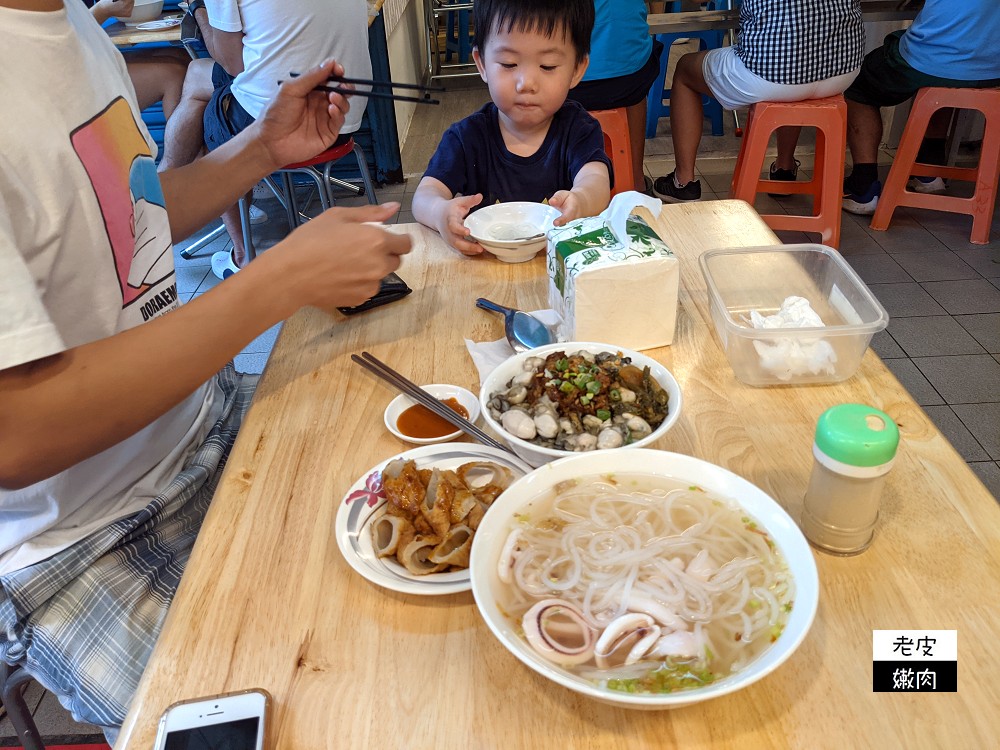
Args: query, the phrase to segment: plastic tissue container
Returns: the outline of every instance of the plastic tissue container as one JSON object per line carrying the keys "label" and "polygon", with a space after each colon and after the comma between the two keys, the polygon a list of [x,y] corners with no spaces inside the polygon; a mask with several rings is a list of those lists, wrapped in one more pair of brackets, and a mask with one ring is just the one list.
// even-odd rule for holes
{"label": "plastic tissue container", "polygon": [[[873,335],[887,326],[889,316],[867,287],[837,251],[822,245],[802,244],[707,251],[699,259],[707,285],[713,321],[722,346],[738,380],[753,386],[817,384],[838,382],[854,376]],[[751,323],[751,310],[768,317],[777,313],[786,299],[793,296],[804,297],[825,325],[799,328],[754,328]]]}

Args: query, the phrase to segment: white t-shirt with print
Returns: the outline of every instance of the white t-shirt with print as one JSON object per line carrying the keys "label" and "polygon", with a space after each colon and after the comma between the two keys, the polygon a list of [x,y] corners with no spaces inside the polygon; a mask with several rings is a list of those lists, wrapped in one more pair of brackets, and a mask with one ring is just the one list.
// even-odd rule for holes
{"label": "white t-shirt with print", "polygon": [[[125,331],[178,306],[170,229],[154,161],[155,147],[142,123],[123,59],[82,3],[69,0],[62,11],[36,12],[0,8],[0,89],[4,94],[0,122],[0,370],[20,365]],[[20,490],[0,490],[0,574],[19,569],[60,551],[118,519],[136,512],[162,491],[201,442],[221,411],[222,397],[213,381],[132,437],[48,479]]]}
{"label": "white t-shirt with print", "polygon": [[[368,20],[366,0],[220,0],[206,0],[206,9],[212,26],[222,31],[243,32],[243,53],[244,71],[237,76],[231,88],[235,98],[252,117],[258,118],[276,93],[278,80],[288,80],[290,72],[305,71],[332,57],[343,65],[347,78],[372,79],[371,61],[368,46]],[[354,96],[341,133],[353,133],[359,129],[368,99]]]}

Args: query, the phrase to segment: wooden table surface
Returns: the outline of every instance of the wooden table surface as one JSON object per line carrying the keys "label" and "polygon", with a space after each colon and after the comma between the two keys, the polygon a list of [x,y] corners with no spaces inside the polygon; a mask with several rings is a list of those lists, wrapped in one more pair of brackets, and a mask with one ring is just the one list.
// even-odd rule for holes
{"label": "wooden table surface", "polygon": [[[343,561],[332,532],[335,514],[347,489],[372,466],[410,447],[391,436],[382,426],[382,410],[396,394],[348,359],[350,354],[367,349],[419,382],[450,382],[478,390],[478,377],[461,339],[492,340],[502,336],[501,318],[473,309],[479,295],[528,310],[546,306],[544,259],[516,265],[461,257],[419,224],[395,227],[412,235],[415,247],[399,272],[415,292],[403,301],[349,319],[305,309],[288,321],[280,335],[116,747],[148,750],[160,715],[174,701],[261,685],[274,697],[269,747],[302,750],[325,748],[790,748],[993,748],[1000,729],[996,602],[1000,601],[1000,506],[873,352],[867,351],[859,375],[835,386],[755,389],[736,382],[713,331],[697,254],[712,247],[775,244],[776,238],[749,206],[736,200],[665,206],[657,227],[683,263],[677,337],[673,346],[647,351],[675,373],[686,399],[680,421],[657,446],[722,464],[762,487],[798,519],[811,466],[811,435],[818,415],[832,404],[856,401],[882,408],[898,422],[902,438],[897,463],[887,478],[877,536],[867,552],[847,559],[816,553],[821,589],[817,619],[802,646],[774,674],[735,694],[675,711],[644,712],[619,709],[585,699],[536,675],[503,649],[480,620],[471,593],[432,598],[392,593],[367,582]],[[872,693],[872,631],[876,629],[958,630],[958,693]],[[624,289],[621,304],[643,304]]]}
{"label": "wooden table surface", "polygon": [[[106,27],[106,32],[111,38],[116,47],[127,47],[139,44],[158,43],[164,43],[179,44],[181,39],[181,26],[177,25],[166,29],[141,30],[134,26],[128,26],[124,23],[119,21]],[[176,9],[162,13],[159,20],[179,18],[184,14]]]}

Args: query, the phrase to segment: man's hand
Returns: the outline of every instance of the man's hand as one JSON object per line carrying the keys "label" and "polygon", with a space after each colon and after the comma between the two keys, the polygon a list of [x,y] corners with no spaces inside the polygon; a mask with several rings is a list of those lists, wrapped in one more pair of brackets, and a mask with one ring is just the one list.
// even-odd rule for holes
{"label": "man's hand", "polygon": [[380,280],[400,266],[402,256],[411,250],[411,241],[408,235],[391,233],[365,222],[384,222],[399,210],[399,203],[388,203],[383,205],[352,208],[331,208],[291,233],[287,238],[249,265],[240,275],[254,270],[266,275],[269,284],[283,288],[283,313],[287,316],[303,306],[309,305],[331,311],[338,306],[357,306],[378,292]]}
{"label": "man's hand", "polygon": [[99,24],[103,24],[107,19],[113,16],[122,17],[126,17],[130,16],[134,8],[134,0],[100,0],[91,7],[92,15]]}
{"label": "man's hand", "polygon": [[[337,138],[350,105],[346,96],[340,94],[314,91],[316,86],[324,84],[332,75],[344,75],[343,67],[331,59],[318,67],[303,73],[297,78],[285,80],[279,87],[277,95],[257,121],[250,126],[272,162],[272,171],[288,164],[308,159],[329,148]],[[350,84],[340,84],[339,87],[351,88]]]}

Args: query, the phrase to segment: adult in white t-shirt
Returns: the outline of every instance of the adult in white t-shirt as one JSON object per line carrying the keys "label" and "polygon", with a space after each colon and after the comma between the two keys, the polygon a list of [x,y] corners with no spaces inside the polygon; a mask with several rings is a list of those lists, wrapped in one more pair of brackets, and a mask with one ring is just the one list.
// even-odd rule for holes
{"label": "adult in white t-shirt", "polygon": [[[371,295],[409,246],[409,241],[360,222],[385,220],[397,205],[326,213],[276,246],[251,270],[182,306],[178,301],[171,238],[188,236],[273,168],[319,153],[335,140],[349,104],[341,97],[311,91],[340,66],[305,66],[302,79],[290,83],[256,124],[230,143],[190,166],[158,176],[152,162],[156,150],[144,127],[123,59],[80,1],[74,0],[17,0],[0,0],[0,86],[4,93],[4,116],[0,118],[0,658],[27,669],[81,720],[117,732],[159,630],[253,390],[254,380],[239,377],[226,362],[253,338],[303,305],[356,305]],[[330,254],[330,236],[344,243]]]}

